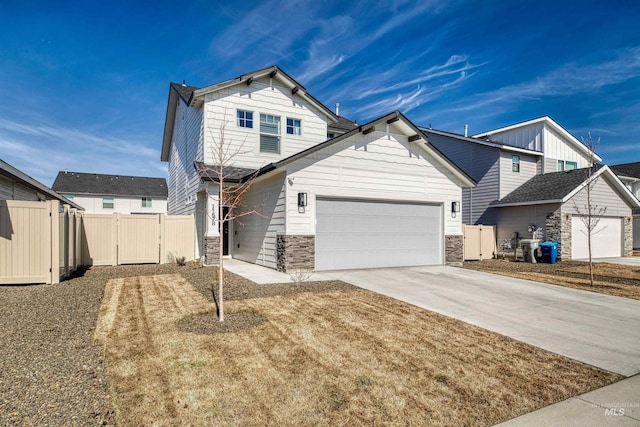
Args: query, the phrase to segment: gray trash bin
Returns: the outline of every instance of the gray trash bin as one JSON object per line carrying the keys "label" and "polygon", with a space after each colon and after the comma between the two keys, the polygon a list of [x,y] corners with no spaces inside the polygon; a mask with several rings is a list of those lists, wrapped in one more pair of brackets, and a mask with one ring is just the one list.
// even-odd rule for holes
{"label": "gray trash bin", "polygon": [[536,263],[535,251],[537,250],[539,246],[540,240],[536,239],[523,239],[519,242],[522,250],[523,256],[525,262]]}

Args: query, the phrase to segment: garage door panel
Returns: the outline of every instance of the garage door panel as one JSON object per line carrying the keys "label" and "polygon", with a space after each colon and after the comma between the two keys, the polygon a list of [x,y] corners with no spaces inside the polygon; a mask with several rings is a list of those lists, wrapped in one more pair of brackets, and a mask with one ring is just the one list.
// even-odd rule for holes
{"label": "garage door panel", "polygon": [[[591,235],[592,258],[617,257],[622,256],[622,222],[621,218],[617,218],[601,217]],[[571,249],[573,259],[581,259],[588,258],[588,245],[587,228],[582,216],[573,215],[572,220],[572,236],[571,240],[572,244]]]}
{"label": "garage door panel", "polygon": [[317,199],[316,242],[316,269],[320,270],[442,264],[442,205],[419,204],[372,201],[329,199]]}

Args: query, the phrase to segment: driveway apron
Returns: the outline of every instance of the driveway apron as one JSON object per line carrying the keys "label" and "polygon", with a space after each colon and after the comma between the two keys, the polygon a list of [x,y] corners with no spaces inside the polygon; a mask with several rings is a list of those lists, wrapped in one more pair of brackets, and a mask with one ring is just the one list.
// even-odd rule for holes
{"label": "driveway apron", "polygon": [[629,376],[640,372],[640,301],[485,273],[448,266],[417,267],[324,272],[328,276],[449,316],[606,370]]}

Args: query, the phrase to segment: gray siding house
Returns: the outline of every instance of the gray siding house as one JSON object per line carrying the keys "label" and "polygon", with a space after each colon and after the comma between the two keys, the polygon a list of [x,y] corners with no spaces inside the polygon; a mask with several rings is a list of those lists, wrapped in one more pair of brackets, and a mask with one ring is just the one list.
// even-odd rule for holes
{"label": "gray siding house", "polygon": [[[586,258],[586,233],[583,219],[587,213],[584,197],[588,176],[588,166],[602,159],[549,117],[543,117],[472,136],[463,135],[426,128],[420,128],[431,144],[451,159],[478,183],[476,187],[462,189],[462,219],[464,224],[496,225],[498,246],[507,241],[513,246],[520,239],[533,237],[529,230],[533,224],[541,230],[543,239],[559,242],[561,259]],[[593,183],[592,206],[602,208],[601,228],[592,233],[596,257],[627,256],[632,254],[632,209],[638,208],[638,201],[607,166],[597,171],[598,179]]]}

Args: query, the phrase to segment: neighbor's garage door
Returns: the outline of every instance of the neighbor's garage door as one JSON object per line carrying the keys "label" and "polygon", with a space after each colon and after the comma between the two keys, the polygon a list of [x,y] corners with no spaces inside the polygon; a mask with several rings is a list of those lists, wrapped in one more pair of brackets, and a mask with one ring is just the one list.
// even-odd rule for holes
{"label": "neighbor's garage door", "polygon": [[[593,258],[618,257],[622,256],[622,222],[621,218],[611,218],[601,217],[591,236],[592,243],[591,245]],[[572,220],[572,234],[571,245],[572,259],[577,259],[588,258],[587,228],[583,219],[585,217],[573,215]]]}
{"label": "neighbor's garage door", "polygon": [[442,205],[336,199],[317,199],[316,214],[316,270],[369,268],[443,264]]}

